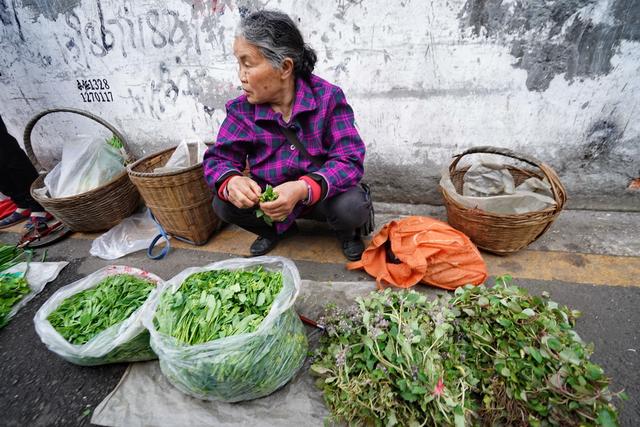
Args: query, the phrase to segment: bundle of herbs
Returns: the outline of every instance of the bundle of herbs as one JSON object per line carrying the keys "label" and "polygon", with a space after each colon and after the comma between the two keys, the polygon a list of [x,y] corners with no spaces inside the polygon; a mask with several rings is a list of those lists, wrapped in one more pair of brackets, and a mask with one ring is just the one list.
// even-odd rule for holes
{"label": "bundle of herbs", "polygon": [[48,348],[70,362],[82,365],[91,365],[148,360],[156,358],[149,344],[149,334],[142,324],[142,312],[160,279],[147,273],[130,267],[111,266],[100,270],[78,281],[59,290],[40,308],[34,320],[38,334]]}
{"label": "bundle of herbs", "polygon": [[411,291],[375,293],[348,310],[331,309],[324,321],[328,332],[322,341],[311,369],[319,378],[317,382],[332,413],[332,420],[365,425],[523,425],[542,426],[617,425],[617,413],[611,402],[615,394],[608,389],[609,382],[600,367],[588,360],[593,348],[583,343],[572,328],[578,314],[543,297],[531,296],[524,290],[508,284],[509,277],[498,278],[494,288],[468,286],[457,290],[451,299],[445,297],[429,302],[425,296]]}
{"label": "bundle of herbs", "polygon": [[[302,365],[307,352],[307,341],[303,326],[292,308],[293,300],[292,295],[298,285],[284,281],[282,271],[269,271],[257,265],[257,268],[203,270],[176,279],[172,287],[164,291],[160,297],[152,317],[144,320],[151,333],[151,343],[159,358],[162,371],[175,386],[186,393],[202,399],[232,402],[257,398],[271,393],[286,383]],[[252,261],[245,261],[249,267]]]}
{"label": "bundle of herbs", "polygon": [[[278,193],[274,191],[272,185],[267,185],[264,192],[260,195],[259,201],[260,203],[274,201],[279,197]],[[256,211],[256,218],[263,218],[266,224],[270,226],[273,224],[273,219],[269,216],[264,213],[259,207]]]}

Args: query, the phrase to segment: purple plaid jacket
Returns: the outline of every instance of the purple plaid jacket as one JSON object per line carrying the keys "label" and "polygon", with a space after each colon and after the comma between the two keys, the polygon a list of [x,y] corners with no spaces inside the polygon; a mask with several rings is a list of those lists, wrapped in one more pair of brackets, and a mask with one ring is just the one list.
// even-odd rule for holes
{"label": "purple plaid jacket", "polygon": [[[245,167],[245,159],[248,160],[251,177],[264,189],[267,184],[274,186],[297,179],[304,175],[311,174],[322,177],[326,184],[325,199],[339,194],[357,185],[363,174],[365,146],[354,125],[354,114],[341,89],[312,74],[309,81],[300,78],[296,79],[296,94],[289,123],[284,122],[281,113],[277,113],[267,104],[250,105],[244,94],[226,104],[227,116],[218,133],[216,144],[208,149],[203,160],[206,181],[214,193],[227,177],[233,174],[241,174]],[[299,140],[311,155],[324,160],[324,164],[319,168],[290,143],[279,128],[287,127],[295,131]],[[306,208],[300,202],[285,221],[275,224],[278,233],[283,233]]]}

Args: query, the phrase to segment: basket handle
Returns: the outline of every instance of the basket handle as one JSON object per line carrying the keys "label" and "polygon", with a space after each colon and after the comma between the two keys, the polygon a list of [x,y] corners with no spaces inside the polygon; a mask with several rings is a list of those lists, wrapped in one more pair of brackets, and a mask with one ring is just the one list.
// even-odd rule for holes
{"label": "basket handle", "polygon": [[26,125],[23,138],[26,153],[36,169],[40,172],[44,170],[44,169],[39,162],[32,148],[31,136],[33,129],[38,121],[43,117],[51,113],[62,112],[74,113],[91,119],[106,127],[122,142],[125,153],[129,159],[131,157],[126,140],[122,134],[110,124],[103,119],[87,111],[73,108],[54,108],[43,111],[32,118]]}
{"label": "basket handle", "polygon": [[462,157],[469,154],[484,153],[501,155],[519,160],[536,167],[540,169],[546,177],[549,182],[553,194],[556,201],[556,212],[561,211],[566,201],[567,197],[565,188],[561,183],[557,174],[548,166],[539,160],[532,156],[518,154],[509,149],[501,147],[485,146],[479,146],[470,148],[460,154],[454,156],[454,159],[449,168],[450,175],[455,172],[457,165]]}
{"label": "basket handle", "polygon": [[477,147],[473,147],[468,149],[462,153],[454,156],[455,160],[450,167],[450,171],[454,171],[458,163],[462,157],[469,154],[484,153],[501,155],[519,160],[539,168],[542,162],[534,157],[526,155],[518,154],[509,149],[501,147],[483,146],[479,146]]}

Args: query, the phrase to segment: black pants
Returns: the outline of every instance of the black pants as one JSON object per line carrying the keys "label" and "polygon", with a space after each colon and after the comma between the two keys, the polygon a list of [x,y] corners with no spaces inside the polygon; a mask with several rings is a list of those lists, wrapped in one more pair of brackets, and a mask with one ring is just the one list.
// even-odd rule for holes
{"label": "black pants", "polygon": [[[368,221],[371,203],[365,192],[359,185],[345,192],[319,202],[312,206],[310,211],[306,212],[301,218],[325,222],[336,232],[339,238],[346,238],[354,235],[357,229],[363,226]],[[267,225],[263,219],[256,217],[255,212],[256,208],[241,209],[228,202],[223,201],[216,195],[213,202],[213,208],[218,217],[224,221],[238,226],[257,235],[272,239],[276,237],[275,228]]]}
{"label": "black pants", "polygon": [[26,154],[21,148],[15,138],[9,134],[4,123],[0,116],[0,192],[10,197],[19,208],[29,209],[36,212],[44,211],[41,205],[36,202],[30,195],[30,187],[33,182],[39,175]]}

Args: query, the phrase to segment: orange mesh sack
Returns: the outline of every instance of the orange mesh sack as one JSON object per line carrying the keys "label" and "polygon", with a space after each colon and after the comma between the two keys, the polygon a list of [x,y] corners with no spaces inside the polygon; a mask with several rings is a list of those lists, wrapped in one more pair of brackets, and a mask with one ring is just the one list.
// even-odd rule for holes
{"label": "orange mesh sack", "polygon": [[413,216],[387,223],[373,238],[370,244],[363,254],[361,260],[347,264],[347,268],[351,270],[363,268],[367,273],[376,278],[378,287],[393,286],[407,288],[422,282],[441,288],[451,290],[467,284],[479,285],[487,278],[486,266],[478,250],[466,235],[445,223],[429,217]]}

